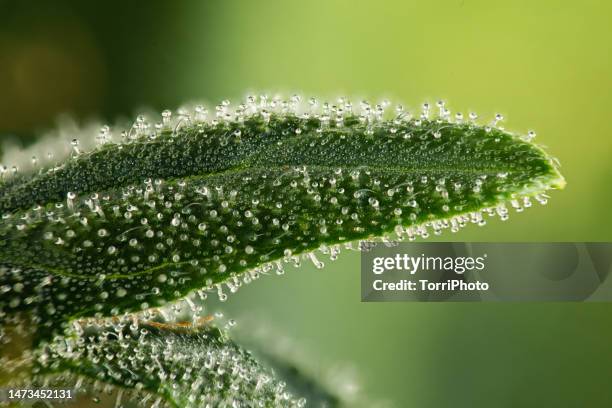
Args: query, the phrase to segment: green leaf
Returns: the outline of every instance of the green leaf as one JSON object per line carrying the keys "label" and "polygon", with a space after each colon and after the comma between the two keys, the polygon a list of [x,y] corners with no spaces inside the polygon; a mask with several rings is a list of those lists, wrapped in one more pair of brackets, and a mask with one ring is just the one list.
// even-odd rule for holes
{"label": "green leaf", "polygon": [[285,103],[250,100],[231,114],[225,104],[217,108],[217,120],[204,122],[200,107],[192,117],[183,112],[173,123],[166,112],[159,126],[151,127],[140,117],[121,143],[110,143],[108,129],[103,129],[98,149],[82,153],[75,142],[73,157],[47,169],[26,173],[7,180],[0,188],[0,208],[4,213],[0,226],[0,318],[18,311],[33,312],[39,335],[48,337],[76,317],[118,315],[162,305],[180,298],[197,289],[217,290],[221,297],[273,268],[282,273],[283,262],[299,263],[301,257],[308,257],[319,267],[324,265],[314,253],[315,249],[334,258],[345,243],[374,237],[415,239],[448,228],[454,231],[469,223],[484,224],[484,213],[497,214],[505,219],[512,208],[520,210],[531,205],[531,198],[544,202],[547,190],[563,187],[564,181],[553,160],[532,142],[495,127],[450,120],[446,112],[439,118],[428,118],[428,111],[415,120],[403,113],[385,120],[382,107],[363,106],[362,114],[354,114],[348,104],[337,107],[324,106],[321,113],[300,113],[295,98]]}
{"label": "green leaf", "polygon": [[335,394],[339,390],[329,390],[322,384],[320,378],[314,378],[301,367],[295,363],[258,349],[256,356],[259,362],[264,363],[266,367],[271,367],[280,379],[281,378],[287,383],[287,389],[298,395],[302,396],[308,402],[309,406],[331,408],[340,407],[344,405],[340,397]]}
{"label": "green leaf", "polygon": [[302,407],[306,401],[296,399],[285,390],[285,385],[253,359],[250,354],[227,339],[221,331],[212,327],[188,327],[140,321],[125,317],[120,319],[84,320],[74,323],[74,328],[64,337],[58,337],[36,354],[34,384],[52,383],[56,387],[64,386],[75,390],[77,396],[88,393],[94,401],[109,397],[115,400],[115,406],[121,406],[129,401],[139,402],[151,407],[227,407],[231,406],[278,407]]}

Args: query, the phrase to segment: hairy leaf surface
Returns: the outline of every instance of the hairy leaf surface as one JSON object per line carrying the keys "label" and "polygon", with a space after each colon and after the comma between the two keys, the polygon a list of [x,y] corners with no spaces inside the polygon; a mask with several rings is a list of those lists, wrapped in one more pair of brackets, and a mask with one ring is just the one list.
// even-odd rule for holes
{"label": "hairy leaf surface", "polygon": [[73,317],[116,315],[162,305],[202,288],[219,291],[222,296],[271,269],[282,270],[284,261],[298,263],[304,253],[318,266],[323,266],[313,250],[335,257],[343,244],[360,239],[390,235],[412,239],[448,228],[455,231],[469,222],[483,224],[486,212],[507,218],[509,208],[521,209],[531,205],[531,197],[544,202],[546,190],[563,187],[564,181],[552,160],[538,146],[496,127],[449,121],[447,117],[410,119],[402,115],[386,121],[368,108],[360,115],[338,111],[304,115],[290,109],[272,111],[252,106],[212,122],[183,119],[151,131],[142,120],[137,121],[131,138],[124,143],[105,143],[90,153],[79,153],[54,167],[7,180],[1,187],[0,208],[5,212],[0,225],[0,317],[18,311],[33,311],[36,321],[49,327],[49,334]]}
{"label": "hairy leaf surface", "polygon": [[[88,393],[96,400],[106,393],[115,400],[115,406],[121,406],[128,401],[139,402],[139,406],[188,408],[212,406],[216,407],[243,406],[266,407],[304,407],[304,400],[298,400],[285,390],[285,386],[251,357],[249,353],[235,345],[218,330],[211,327],[190,328],[151,322],[141,322],[124,318],[99,321],[79,321],[66,336],[57,338],[36,355],[35,376],[34,382],[40,384],[50,381],[57,386],[64,384],[72,389],[76,384],[76,395]],[[96,384],[106,384],[103,390],[96,389]]]}

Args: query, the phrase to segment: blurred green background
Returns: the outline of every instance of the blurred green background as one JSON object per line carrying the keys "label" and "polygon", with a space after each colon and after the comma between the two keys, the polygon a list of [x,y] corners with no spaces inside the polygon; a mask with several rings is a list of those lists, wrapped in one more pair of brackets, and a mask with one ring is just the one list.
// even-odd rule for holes
{"label": "blurred green background", "polygon": [[[216,103],[225,98],[236,100],[250,91],[294,93],[324,97],[389,98],[415,110],[423,101],[446,100],[453,111],[475,111],[488,121],[496,111],[506,115],[505,127],[520,132],[535,128],[539,142],[561,161],[568,185],[565,191],[553,193],[549,204],[515,216],[505,223],[493,221],[485,228],[470,227],[458,235],[443,235],[443,239],[493,241],[610,241],[612,237],[611,189],[612,167],[611,99],[612,69],[610,14],[612,3],[601,1],[380,1],[372,2],[328,1],[108,1],[0,2],[0,136],[26,144],[53,125],[59,114],[68,113],[84,124],[93,119],[111,122],[117,117],[134,115],[141,106],[159,110],[197,99]],[[612,304],[521,304],[360,304],[358,254],[344,252],[339,260],[320,271],[309,266],[253,284],[231,297],[223,309],[244,327],[271,325],[270,333],[298,349],[314,376],[339,365],[353,368],[368,405],[377,400],[399,407],[612,407]]]}

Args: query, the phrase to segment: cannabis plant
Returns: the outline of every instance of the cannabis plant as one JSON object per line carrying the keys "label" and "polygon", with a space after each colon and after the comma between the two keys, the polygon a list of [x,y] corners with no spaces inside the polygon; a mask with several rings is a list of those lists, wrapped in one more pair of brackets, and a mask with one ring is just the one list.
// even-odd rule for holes
{"label": "cannabis plant", "polygon": [[[122,133],[105,125],[95,137],[96,147],[84,149],[84,136],[72,140],[65,158],[33,157],[30,166],[2,167],[0,190],[0,328],[2,380],[9,385],[67,387],[90,394],[95,401],[110,393],[118,406],[131,401],[151,407],[304,406],[308,400],[289,391],[298,389],[291,382],[297,371],[277,364],[273,371],[227,337],[227,328],[205,313],[202,304],[211,291],[221,299],[263,275],[283,272],[285,265],[311,261],[318,268],[324,267],[324,257],[336,258],[342,249],[360,249],[359,240],[412,240],[449,229],[454,233],[471,222],[482,226],[489,215],[507,219],[511,209],[518,211],[548,199],[547,191],[565,186],[555,161],[533,142],[533,131],[521,137],[499,127],[500,114],[489,124],[476,124],[476,115],[451,114],[442,101],[432,108],[427,104],[414,116],[399,106],[392,111],[387,102],[375,106],[363,101],[358,108],[342,97],[335,105],[293,96],[287,100],[253,96],[234,108],[225,100],[209,115],[203,106],[162,113],[158,124],[141,115]],[[342,403],[337,396],[320,388],[313,400],[328,406]]]}

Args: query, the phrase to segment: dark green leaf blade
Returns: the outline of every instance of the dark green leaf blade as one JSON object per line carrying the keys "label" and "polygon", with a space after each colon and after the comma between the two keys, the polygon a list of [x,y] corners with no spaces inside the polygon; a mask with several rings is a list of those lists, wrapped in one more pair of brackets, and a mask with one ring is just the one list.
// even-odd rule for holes
{"label": "dark green leaf blade", "polygon": [[[98,321],[80,321],[63,337],[59,337],[37,352],[34,367],[33,384],[51,384],[56,387],[76,388],[77,395],[87,392],[97,401],[102,394],[109,394],[117,401],[115,407],[130,401],[142,403],[155,407],[166,406],[180,408],[214,406],[303,407],[305,402],[295,398],[285,390],[285,386],[251,357],[250,353],[234,344],[218,329],[211,327],[190,327],[139,321],[127,318]],[[96,383],[106,384],[105,391],[95,390]]]}
{"label": "dark green leaf blade", "polygon": [[448,228],[455,231],[469,222],[483,224],[483,212],[506,218],[510,208],[522,209],[531,205],[532,198],[545,202],[547,190],[561,188],[565,183],[553,160],[537,146],[500,129],[438,119],[380,119],[368,113],[361,116],[346,114],[330,122],[328,115],[301,116],[291,113],[272,114],[259,110],[244,117],[218,123],[192,123],[171,132],[161,132],[153,141],[145,135],[127,144],[102,146],[98,151],[71,159],[56,170],[37,174],[18,183],[6,184],[1,204],[7,213],[0,225],[0,282],[5,293],[0,304],[0,314],[33,309],[36,319],[55,328],[74,317],[115,315],[145,309],[181,298],[196,289],[233,290],[271,268],[282,268],[282,262],[300,262],[300,254],[307,254],[317,266],[323,265],[312,251],[320,249],[334,258],[342,245],[356,240],[393,234],[410,239]]}

